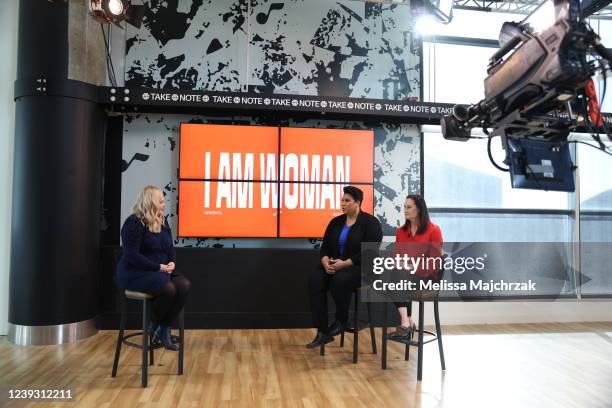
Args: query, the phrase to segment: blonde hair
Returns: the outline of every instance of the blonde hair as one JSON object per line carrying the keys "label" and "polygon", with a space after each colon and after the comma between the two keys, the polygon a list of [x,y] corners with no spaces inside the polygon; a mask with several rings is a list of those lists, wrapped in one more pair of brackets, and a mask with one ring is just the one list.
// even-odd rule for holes
{"label": "blonde hair", "polygon": [[137,199],[132,208],[133,213],[138,217],[143,224],[147,226],[150,232],[157,233],[161,232],[161,227],[163,223],[163,214],[160,214],[159,200],[156,193],[164,194],[162,192],[157,186],[147,185],[138,194]]}

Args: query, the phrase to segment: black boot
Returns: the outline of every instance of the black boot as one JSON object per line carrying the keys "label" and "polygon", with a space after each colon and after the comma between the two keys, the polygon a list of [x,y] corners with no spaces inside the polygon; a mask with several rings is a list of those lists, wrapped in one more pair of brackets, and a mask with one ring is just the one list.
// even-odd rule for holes
{"label": "black boot", "polygon": [[176,351],[179,349],[179,346],[175,344],[172,340],[171,335],[171,328],[168,326],[164,326],[160,325],[157,332],[159,339],[165,348],[169,350]]}
{"label": "black boot", "polygon": [[335,320],[332,324],[328,329],[327,333],[331,336],[335,336],[340,334],[346,330],[347,323],[342,323],[337,320]]}
{"label": "black boot", "polygon": [[333,341],[334,340],[333,336],[331,336],[327,334],[320,331],[318,331],[313,341],[307,344],[306,347],[309,349],[316,348],[324,345]]}

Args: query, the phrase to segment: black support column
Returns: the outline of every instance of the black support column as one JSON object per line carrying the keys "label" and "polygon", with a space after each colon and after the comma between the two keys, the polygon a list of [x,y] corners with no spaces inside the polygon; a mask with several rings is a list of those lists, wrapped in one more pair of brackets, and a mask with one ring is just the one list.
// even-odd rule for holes
{"label": "black support column", "polygon": [[12,208],[11,261],[9,292],[9,341],[18,344],[55,344],[84,338],[96,333],[95,319],[98,313],[98,288],[100,261],[100,222],[104,127],[106,116],[96,100],[96,87],[81,82],[68,80],[69,45],[68,40],[68,3],[63,1],[20,0],[17,80],[15,84],[16,109]]}

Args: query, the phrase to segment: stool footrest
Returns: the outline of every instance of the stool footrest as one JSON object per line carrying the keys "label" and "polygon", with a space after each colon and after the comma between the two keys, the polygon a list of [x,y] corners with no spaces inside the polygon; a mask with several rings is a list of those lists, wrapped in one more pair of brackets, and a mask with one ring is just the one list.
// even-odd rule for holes
{"label": "stool footrest", "polygon": [[[123,340],[122,343],[128,346],[133,347],[140,349],[142,349],[143,348],[141,344],[134,343],[130,341],[126,340]],[[159,343],[155,343],[157,344],[152,344],[148,346],[147,345],[147,350],[155,350],[163,347],[163,344]]]}
{"label": "stool footrest", "polygon": [[[370,327],[370,323],[367,321],[363,320],[359,320],[358,330],[360,331],[366,328],[368,328]],[[354,334],[354,327],[348,327],[343,331],[345,332]]]}
{"label": "stool footrest", "polygon": [[[401,338],[397,337],[393,337],[388,334],[386,336],[387,340],[396,342],[412,346],[418,347],[419,341],[418,343],[418,332],[414,331],[414,335],[417,339]],[[431,337],[423,341],[423,345],[437,340],[437,336],[433,333],[429,331],[423,331],[424,333]]]}
{"label": "stool footrest", "polygon": [[[123,344],[125,344],[131,347],[133,347],[141,349],[143,348],[141,344],[130,341],[128,339],[136,336],[141,337],[142,335],[142,331],[134,333],[125,336],[121,339]],[[154,350],[162,347],[164,346],[160,343],[154,343],[156,344],[151,344],[147,346],[147,350]]]}

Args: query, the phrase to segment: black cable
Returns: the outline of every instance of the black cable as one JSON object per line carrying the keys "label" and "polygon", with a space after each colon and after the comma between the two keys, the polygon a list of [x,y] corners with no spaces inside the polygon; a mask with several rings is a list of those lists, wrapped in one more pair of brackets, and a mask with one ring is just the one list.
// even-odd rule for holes
{"label": "black cable", "polygon": [[111,42],[110,35],[110,29],[111,27],[109,23],[108,27],[106,41],[108,45],[107,46],[107,53],[110,66],[112,73],[114,85],[117,86],[117,81],[116,74],[114,68],[114,64],[112,58],[110,54],[110,40]]}
{"label": "black cable", "polygon": [[[601,118],[601,111],[604,100],[606,94],[607,84],[606,68],[603,62],[602,63],[603,59],[600,59],[601,68],[603,73],[603,90],[602,95],[598,104],[598,110],[595,124],[591,123],[587,112],[585,117],[590,126],[591,131],[593,139],[598,143],[601,150],[606,150],[606,148],[600,137],[599,128],[598,124]],[[602,127],[607,136],[610,141],[612,141],[612,135],[608,127],[604,118],[602,122]],[[594,130],[595,127],[598,130]]]}
{"label": "black cable", "polygon": [[[117,85],[117,77],[115,72],[114,65],[112,58],[109,50],[109,59],[111,67],[111,69],[113,73],[113,77],[115,84],[116,87]],[[108,39],[109,49],[110,47],[110,40],[111,42],[110,34],[110,30],[111,26],[109,23],[108,28]]]}
{"label": "black cable", "polygon": [[588,101],[585,93],[585,103],[583,107],[583,113],[588,129],[591,133],[591,137],[599,144],[601,148],[605,148],[605,147],[601,141],[600,136],[598,130],[598,128],[596,128],[596,124],[593,124],[593,122],[591,122],[589,113],[588,109],[588,105],[589,101]]}
{"label": "black cable", "polygon": [[[487,147],[487,153],[490,161],[493,165],[495,167],[499,170],[504,172],[508,172],[511,170],[508,168],[504,168],[498,165],[495,161],[492,155],[491,150],[491,144],[492,138],[495,136],[488,136]],[[505,153],[508,155],[508,152]]]}
{"label": "black cable", "polygon": [[100,25],[103,37],[106,53],[107,74],[110,82],[113,87],[117,87],[116,80],[116,79],[111,57],[110,58],[109,48],[106,35],[104,31],[104,28],[102,23],[100,23]]}
{"label": "black cable", "polygon": [[603,90],[598,112],[598,121],[602,113],[601,112],[602,105],[603,103],[605,98],[607,86],[607,77],[606,72],[607,70],[605,64],[600,60],[601,65],[603,74]]}
{"label": "black cable", "polygon": [[105,59],[108,79],[112,87],[114,84],[112,73],[109,62],[109,58],[108,45],[106,41],[106,38],[102,23],[100,25],[103,37],[103,39],[105,47]]}

